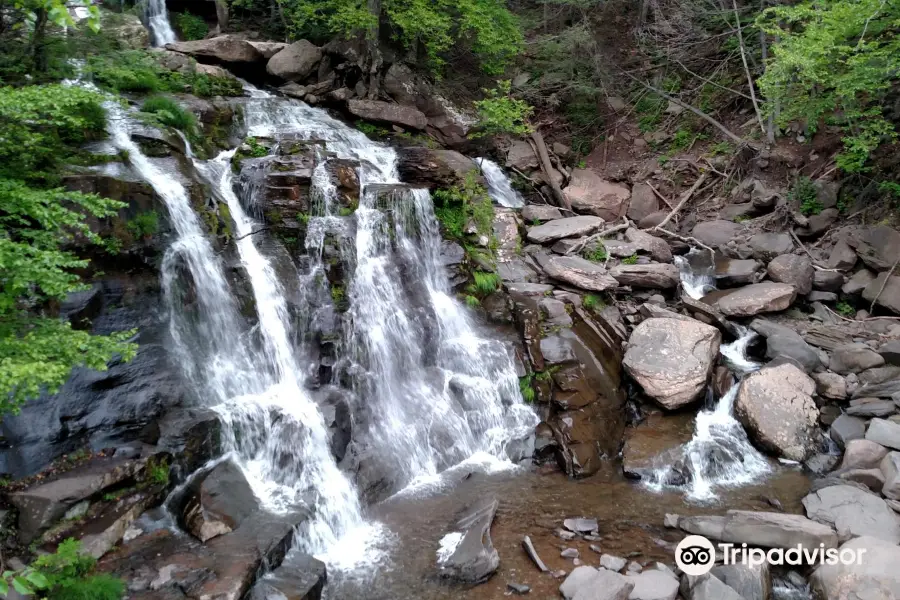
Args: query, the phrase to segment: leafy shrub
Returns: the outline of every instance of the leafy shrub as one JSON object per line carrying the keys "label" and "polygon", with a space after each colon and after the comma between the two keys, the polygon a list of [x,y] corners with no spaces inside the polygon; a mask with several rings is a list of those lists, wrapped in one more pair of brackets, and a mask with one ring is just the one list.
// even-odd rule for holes
{"label": "leafy shrub", "polygon": [[464,300],[467,306],[471,308],[476,308],[480,306],[480,301],[478,297],[468,294],[464,296]]}
{"label": "leafy shrub", "polygon": [[500,279],[497,274],[478,271],[473,273],[475,291],[484,296],[488,295],[498,290],[500,283]]}
{"label": "leafy shrub", "polygon": [[589,250],[585,250],[583,253],[583,257],[594,262],[603,262],[609,257],[606,249],[601,240],[596,246]]}
{"label": "leafy shrub", "polygon": [[49,596],[47,600],[120,600],[124,597],[126,589],[125,582],[108,574],[90,575],[83,579],[70,582],[62,585]]}
{"label": "leafy shrub", "polygon": [[606,306],[605,302],[599,297],[593,294],[589,294],[584,297],[582,302],[584,307],[585,308],[592,311],[599,310]]}
{"label": "leafy shrub", "polygon": [[137,215],[126,224],[128,231],[136,238],[140,238],[149,237],[155,234],[158,230],[158,214],[154,211],[148,211]]}
{"label": "leafy shrub", "polygon": [[637,264],[638,260],[638,256],[635,254],[632,255],[622,259],[622,263],[628,265],[633,265]]}
{"label": "leafy shrub", "polygon": [[535,391],[532,385],[533,379],[534,377],[532,373],[519,379],[519,384],[520,392],[525,403],[531,404],[535,401],[536,395]]}
{"label": "leafy shrub", "polygon": [[0,594],[4,595],[8,594],[10,582],[15,590],[23,595],[32,595],[38,592],[48,600],[120,600],[124,597],[126,589],[123,581],[107,574],[90,574],[96,564],[96,559],[82,552],[81,542],[69,538],[60,544],[55,553],[40,556],[28,567],[19,573],[5,572],[0,580]]}
{"label": "leafy shrub", "polygon": [[788,192],[788,200],[798,206],[800,211],[804,215],[818,215],[823,209],[822,203],[818,200],[816,187],[808,177],[800,177]]}
{"label": "leafy shrub", "polygon": [[855,309],[852,305],[845,301],[841,301],[836,304],[836,311],[840,314],[847,317],[853,317],[856,313]]}
{"label": "leafy shrub", "polygon": [[532,127],[527,121],[534,109],[525,101],[513,98],[511,94],[511,84],[510,80],[498,81],[497,87],[493,89],[485,89],[485,99],[474,103],[478,114],[477,132],[473,133],[470,137],[478,137],[487,135],[504,134],[519,136],[531,133]]}
{"label": "leafy shrub", "polygon": [[228,96],[236,96],[244,94],[240,82],[233,78],[212,76],[200,73],[180,73],[164,68],[152,54],[139,50],[131,50],[89,57],[84,69],[84,74],[100,87],[115,92],[136,92],[141,93],[164,92],[184,92],[206,97],[219,95]]}
{"label": "leafy shrub", "polygon": [[433,197],[435,205],[435,214],[447,235],[453,238],[461,240],[465,237],[465,229],[469,219],[472,219],[479,234],[486,235],[492,235],[493,209],[487,190],[478,181],[474,171],[470,171],[466,176],[461,186],[456,186],[452,188],[435,190]]}
{"label": "leafy shrub", "polygon": [[209,30],[205,21],[200,17],[188,12],[174,13],[174,21],[177,28],[181,33],[184,40],[198,40],[202,39],[208,34]]}
{"label": "leafy shrub", "polygon": [[142,112],[155,115],[158,120],[161,124],[175,128],[190,134],[196,132],[197,128],[197,121],[195,116],[190,112],[184,109],[175,101],[170,98],[163,96],[152,96],[144,101],[141,108]]}

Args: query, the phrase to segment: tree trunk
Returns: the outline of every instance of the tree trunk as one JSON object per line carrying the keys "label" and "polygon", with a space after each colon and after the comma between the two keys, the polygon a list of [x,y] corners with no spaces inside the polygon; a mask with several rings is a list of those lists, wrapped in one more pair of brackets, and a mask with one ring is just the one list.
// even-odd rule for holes
{"label": "tree trunk", "polygon": [[32,67],[35,72],[44,73],[47,68],[47,59],[45,45],[45,37],[48,20],[48,11],[44,8],[39,8],[36,12],[35,24],[29,51],[32,63]]}
{"label": "tree trunk", "polygon": [[541,168],[545,179],[551,190],[553,195],[559,206],[571,211],[571,205],[568,199],[562,191],[552,175],[553,169],[545,143],[541,133],[536,130],[531,135],[532,141],[534,142],[541,165]]}
{"label": "tree trunk", "polygon": [[379,48],[380,30],[381,0],[367,0],[368,11],[373,17],[374,24],[366,31],[366,52],[365,67],[366,73],[363,75],[368,82],[368,99],[377,100],[380,93],[380,85],[378,73],[383,63]]}

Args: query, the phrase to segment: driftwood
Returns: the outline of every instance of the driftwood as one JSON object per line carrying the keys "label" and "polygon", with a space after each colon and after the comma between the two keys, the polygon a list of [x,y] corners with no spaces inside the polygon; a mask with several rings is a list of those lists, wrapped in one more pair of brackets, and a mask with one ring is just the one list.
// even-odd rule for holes
{"label": "driftwood", "polygon": [[564,194],[555,180],[552,175],[553,169],[543,137],[537,129],[530,135],[535,147],[541,164],[541,168],[547,183],[551,190],[553,195],[559,206],[571,211],[571,205],[568,199]]}
{"label": "driftwood", "polygon": [[708,172],[704,170],[689,190],[684,193],[680,201],[670,212],[663,221],[651,229],[651,231],[658,230],[666,231],[663,228],[684,206],[697,190],[701,186],[708,176]]}
{"label": "driftwood", "polygon": [[591,235],[585,238],[568,250],[564,255],[568,255],[580,253],[588,244],[596,240],[616,232],[625,230],[632,226],[632,223],[625,217],[625,222]]}

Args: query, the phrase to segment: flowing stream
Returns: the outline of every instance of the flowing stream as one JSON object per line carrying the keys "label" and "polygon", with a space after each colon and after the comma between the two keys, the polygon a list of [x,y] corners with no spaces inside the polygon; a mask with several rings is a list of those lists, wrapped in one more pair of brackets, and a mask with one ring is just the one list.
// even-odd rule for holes
{"label": "flowing stream", "polygon": [[169,21],[166,0],[147,0],[145,11],[145,18],[148,30],[150,31],[152,44],[157,48],[176,41],[176,36]]}
{"label": "flowing stream", "polygon": [[509,208],[516,208],[524,206],[525,202],[520,193],[513,189],[509,179],[498,164],[486,158],[478,158],[474,160],[481,170],[487,184],[489,193],[492,199],[502,206]]}
{"label": "flowing stream", "polygon": [[[339,358],[333,386],[348,380],[354,428],[352,444],[362,470],[379,474],[385,493],[418,493],[441,486],[444,474],[464,466],[468,471],[506,469],[531,454],[531,437],[538,418],[522,401],[509,346],[481,335],[465,307],[452,296],[439,254],[441,240],[429,193],[396,185],[386,192],[384,184],[398,184],[395,153],[319,110],[249,87],[243,123],[251,136],[322,143],[312,177],[312,215],[308,218],[307,259],[288,271],[276,269],[271,251],[274,243],[254,217],[263,188],[257,164],[236,182],[231,165],[234,149],[206,162],[194,160],[195,169],[230,215],[238,258],[252,293],[255,319],[249,323],[241,314],[222,260],[205,236],[185,185],[145,156],[129,136],[130,119],[125,111],[111,107],[110,133],[116,147],[127,151],[132,168],[163,198],[177,237],[163,259],[162,276],[175,352],[197,394],[222,415],[229,452],[244,471],[257,497],[271,510],[284,512],[306,503],[314,514],[298,531],[297,547],[325,559],[330,568],[349,568],[373,563],[392,535],[383,527],[367,520],[355,483],[335,461],[322,408],[305,380],[312,364],[306,342],[327,304],[339,304],[322,286],[324,240],[337,238],[346,281],[346,313],[337,343]],[[357,161],[362,190],[358,208],[351,215],[339,214],[337,191],[327,163],[334,158]],[[300,288],[290,307],[286,287]]]}

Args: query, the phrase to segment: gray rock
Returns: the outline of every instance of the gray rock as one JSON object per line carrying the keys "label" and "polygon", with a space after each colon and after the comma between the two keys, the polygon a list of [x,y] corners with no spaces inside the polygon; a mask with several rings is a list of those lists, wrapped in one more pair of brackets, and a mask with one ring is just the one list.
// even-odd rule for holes
{"label": "gray rock", "polygon": [[579,551],[574,548],[567,548],[562,550],[560,554],[561,558],[569,558],[573,559],[579,557]]}
{"label": "gray rock", "polygon": [[817,475],[822,475],[831,471],[832,471],[839,461],[839,457],[835,455],[822,453],[818,453],[811,458],[807,460],[804,464],[809,471]]}
{"label": "gray rock", "polygon": [[681,281],[678,269],[672,264],[651,263],[642,265],[629,265],[621,264],[610,268],[609,273],[620,285],[640,288],[663,289],[669,289],[677,287]]}
{"label": "gray rock", "polygon": [[839,563],[835,565],[822,565],[816,568],[810,579],[811,588],[822,600],[888,600],[900,597],[900,571],[896,567],[900,562],[900,546],[875,537],[863,536],[841,545],[841,550],[866,550],[858,564],[845,565]]}
{"label": "gray rock", "polygon": [[840,374],[857,373],[872,368],[884,365],[884,358],[876,352],[864,344],[855,343],[841,346],[834,350],[829,365],[832,370]]}
{"label": "gray rock", "polygon": [[896,276],[888,276],[888,273],[880,273],[862,292],[863,298],[869,302],[875,301],[877,305],[887,309],[895,313],[900,313],[900,277]]}
{"label": "gray rock", "polygon": [[565,238],[588,235],[600,229],[604,223],[603,219],[593,216],[578,216],[552,220],[541,225],[529,228],[526,236],[529,242],[544,244]]}
{"label": "gray rock", "polygon": [[[577,256],[549,256],[539,260],[541,266],[547,275],[553,279],[567,283],[581,289],[600,292],[614,289],[618,287],[618,283],[602,265],[587,260]],[[548,225],[559,221],[551,221]]]}
{"label": "gray rock", "polygon": [[829,548],[837,547],[838,540],[834,530],[829,526],[798,515],[772,512],[728,510],[723,520],[723,524],[720,535],[716,539],[727,542],[772,548],[782,548],[787,549],[801,544],[806,547],[816,547],[822,544]]}
{"label": "gray rock", "polygon": [[827,372],[822,372],[811,375],[816,382],[816,393],[821,397],[834,400],[842,400],[846,399],[848,395],[847,388],[847,382],[842,376],[835,373]]}
{"label": "gray rock", "polygon": [[549,570],[538,554],[529,536],[525,535],[523,539],[522,544],[523,548],[528,556],[541,572],[549,572]]}
{"label": "gray rock", "polygon": [[225,461],[214,468],[204,476],[193,480],[186,495],[187,499],[182,513],[186,528],[203,543],[217,536],[236,530],[244,520],[258,510],[259,503],[240,468],[230,461]]}
{"label": "gray rock", "polygon": [[673,262],[673,254],[670,245],[664,240],[648,233],[632,227],[627,229],[625,233],[626,242],[637,245],[638,249],[650,255],[652,259],[658,262],[665,263]]}
{"label": "gray rock", "polygon": [[769,282],[762,282],[744,287],[720,297],[716,302],[716,306],[724,315],[734,317],[748,317],[763,313],[783,311],[790,307],[796,297],[796,290],[792,285]]}
{"label": "gray rock", "polygon": [[768,264],[767,271],[770,278],[774,281],[793,285],[799,295],[806,295],[812,290],[814,271],[811,261],[808,257],[794,254],[785,254],[777,257]]}
{"label": "gray rock", "polygon": [[856,295],[862,293],[875,279],[875,275],[870,271],[866,269],[862,269],[852,275],[846,283],[842,286],[841,290],[844,294],[851,295]]}
{"label": "gray rock", "polygon": [[252,589],[247,600],[321,600],[323,589],[327,578],[325,564],[311,556],[298,552],[291,552],[286,559],[279,567],[257,582]]}
{"label": "gray rock", "polygon": [[733,259],[717,256],[715,263],[715,275],[716,281],[719,286],[726,287],[736,286],[754,283],[758,280],[758,276],[761,265],[757,260],[743,260]]}
{"label": "gray rock", "polygon": [[768,563],[756,566],[750,566],[741,564],[718,565],[712,568],[711,574],[736,591],[744,600],[769,600],[772,585],[770,569]]}
{"label": "gray rock", "polygon": [[789,234],[772,232],[773,233],[762,233],[754,235],[748,240],[748,244],[752,252],[754,257],[767,263],[779,255],[790,254],[794,248],[793,240]]}
{"label": "gray rock", "polygon": [[879,538],[895,544],[900,543],[900,519],[885,503],[883,499],[870,493],[851,486],[830,486],[807,495],[802,501],[808,516],[816,521],[834,526],[841,540],[867,535]]}
{"label": "gray rock", "polygon": [[868,267],[878,272],[888,271],[900,257],[900,232],[887,225],[879,225],[856,231],[848,243],[854,247],[858,256]]}
{"label": "gray rock", "polygon": [[581,518],[568,518],[563,521],[563,526],[570,531],[578,533],[589,533],[598,529],[598,523],[596,519],[579,517]]}
{"label": "gray rock", "polygon": [[866,434],[865,439],[894,450],[900,450],[900,424],[890,421],[876,418],[870,421]]}
{"label": "gray rock", "polygon": [[806,227],[797,229],[796,232],[800,237],[808,237],[817,236],[828,230],[836,221],[840,215],[839,211],[835,208],[828,208],[815,215],[808,217]]}
{"label": "gray rock", "polygon": [[850,416],[843,414],[832,423],[830,430],[830,436],[841,449],[845,448],[850,441],[863,439],[865,435],[866,424],[864,420],[854,416]]}
{"label": "gray rock", "polygon": [[885,483],[885,479],[884,475],[880,469],[852,469],[847,471],[843,471],[838,474],[838,477],[843,480],[859,484],[876,493],[880,493]]}
{"label": "gray rock", "polygon": [[878,351],[885,360],[888,365],[900,365],[900,340],[890,340],[881,345]]}
{"label": "gray rock", "polygon": [[289,43],[265,41],[256,41],[248,40],[249,44],[258,50],[264,59],[268,59],[289,46]]}
{"label": "gray rock", "polygon": [[600,558],[600,565],[606,569],[617,572],[622,570],[627,565],[627,560],[623,558],[608,554],[602,554]]}
{"label": "gray rock", "polygon": [[[426,116],[416,108],[382,101],[357,99],[348,100],[347,106],[350,113],[363,119],[378,122],[388,123],[414,129],[421,130],[427,126],[428,120]],[[277,54],[272,60],[278,58]]]}
{"label": "gray rock", "polygon": [[691,236],[703,243],[707,245],[715,248],[726,245],[737,237],[742,230],[742,226],[733,222],[724,220],[717,220],[698,223],[691,231]]}
{"label": "gray rock", "polygon": [[499,554],[493,546],[490,535],[490,529],[499,503],[494,497],[478,502],[467,510],[454,526],[454,530],[463,532],[462,538],[452,555],[439,565],[439,571],[442,577],[469,584],[481,583],[490,578],[499,566]]}
{"label": "gray rock", "polygon": [[845,450],[839,470],[843,471],[845,470],[877,468],[888,452],[887,448],[875,442],[865,439],[852,439],[845,442]]}
{"label": "gray rock", "polygon": [[628,565],[626,570],[627,574],[637,574],[643,572],[643,566],[639,563],[635,561],[631,561]]}
{"label": "gray rock", "polygon": [[765,319],[757,318],[752,321],[750,325],[752,329],[766,338],[766,358],[775,359],[781,356],[785,356],[794,360],[808,372],[812,372],[822,367],[818,352],[813,348],[797,333],[792,329]]}
{"label": "gray rock", "polygon": [[538,168],[539,164],[538,157],[536,156],[532,147],[528,142],[521,140],[516,140],[511,145],[507,153],[506,164],[507,167],[513,167],[521,171],[527,171]]}
{"label": "gray rock", "polygon": [[299,40],[272,56],[267,62],[266,71],[271,75],[289,81],[299,82],[307,78],[317,67],[323,56],[323,50],[306,40]]}
{"label": "gray rock", "polygon": [[879,491],[887,498],[894,500],[900,500],[900,452],[893,451],[887,454],[882,460],[879,467],[884,479],[883,486]]}
{"label": "gray rock", "polygon": [[743,600],[741,596],[732,588],[724,583],[709,572],[708,574],[697,577],[686,576],[683,580],[681,587],[681,594],[688,600]]}
{"label": "gray rock", "polygon": [[219,62],[235,64],[246,63],[255,63],[263,60],[263,55],[247,41],[229,36],[219,36],[201,40],[175,42],[165,45],[166,49],[196,57],[203,57],[212,59]]}
{"label": "gray rock", "polygon": [[560,592],[566,600],[628,600],[630,594],[635,585],[625,577],[617,573],[604,569],[599,570],[588,566],[575,567],[560,586]]}
{"label": "gray rock", "polygon": [[649,215],[659,210],[659,201],[656,195],[648,184],[644,183],[636,183],[632,188],[630,201],[626,215],[633,221],[637,222]]}
{"label": "gray rock", "polygon": [[531,589],[530,586],[514,582],[507,582],[507,588],[513,593],[519,595],[525,595],[529,593]]}
{"label": "gray rock", "polygon": [[749,375],[742,382],[736,398],[735,409],[737,418],[745,427],[752,438],[765,448],[791,460],[803,461],[814,452],[819,438],[818,422],[819,412],[811,396],[815,390],[815,382],[800,369],[791,364],[783,364],[775,367],[767,367]]}
{"label": "gray rock", "polygon": [[843,240],[839,240],[832,249],[827,262],[827,268],[836,269],[842,271],[848,271],[854,267],[858,259],[855,251]]}
{"label": "gray rock", "polygon": [[[892,400],[866,399],[865,398],[852,401],[850,406],[846,409],[846,414],[857,417],[869,418],[876,417],[887,417],[897,412],[897,408]],[[861,403],[860,400],[869,400]]]}
{"label": "gray rock", "polygon": [[809,303],[833,303],[838,301],[838,295],[832,292],[816,291],[812,291],[806,296]]}
{"label": "gray rock", "polygon": [[580,213],[594,215],[610,222],[625,216],[631,192],[625,187],[605,181],[591,169],[581,169],[575,168],[572,172],[569,185],[562,191],[575,211]]}
{"label": "gray rock", "polygon": [[723,535],[726,518],[723,516],[692,516],[688,517],[681,517],[678,522],[678,527],[684,531],[692,534],[699,535],[715,540],[725,541]]}
{"label": "gray rock", "polygon": [[563,218],[562,214],[557,207],[549,205],[539,205],[532,204],[525,206],[522,210],[522,219],[528,223],[536,221],[544,222]]}
{"label": "gray rock", "polygon": [[629,596],[629,600],[675,600],[679,590],[679,581],[672,574],[659,570],[653,569],[634,574],[628,574],[624,576],[635,585]]}
{"label": "gray rock", "polygon": [[833,271],[816,270],[813,279],[813,289],[828,292],[839,292],[845,281],[844,276],[840,273]]}
{"label": "gray rock", "polygon": [[693,401],[702,395],[720,345],[721,335],[717,329],[703,323],[672,319],[651,318],[644,321],[635,329],[630,338],[623,365],[648,396],[652,397],[667,409],[677,408]]}

